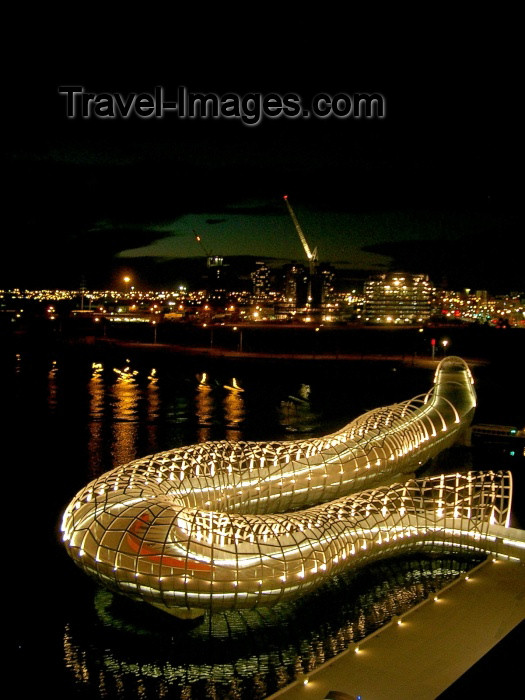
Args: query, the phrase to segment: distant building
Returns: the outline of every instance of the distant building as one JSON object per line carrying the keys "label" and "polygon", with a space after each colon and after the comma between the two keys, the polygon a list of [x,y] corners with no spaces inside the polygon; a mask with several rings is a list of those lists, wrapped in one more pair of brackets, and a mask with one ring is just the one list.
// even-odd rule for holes
{"label": "distant building", "polygon": [[292,309],[297,310],[307,309],[318,310],[333,302],[335,298],[335,268],[328,264],[321,264],[316,266],[312,274],[303,264],[291,263],[283,267],[282,280],[282,291],[283,303]]}
{"label": "distant building", "polygon": [[270,285],[270,278],[271,272],[267,265],[263,262],[258,261],[256,264],[256,269],[251,273],[252,287],[252,294],[255,299],[260,300],[268,299],[271,290]]}
{"label": "distant building", "polygon": [[327,263],[322,263],[318,265],[315,276],[317,284],[315,286],[318,290],[317,294],[313,294],[313,305],[316,307],[325,306],[331,304],[335,298],[335,283],[336,271],[334,267]]}
{"label": "distant building", "polygon": [[399,324],[423,322],[429,318],[433,311],[433,303],[435,291],[427,275],[396,272],[373,276],[366,281],[364,287],[364,307],[363,314],[365,321],[372,323],[391,324]]}
{"label": "distant building", "polygon": [[284,266],[283,271],[283,291],[284,303],[292,309],[297,309],[306,308],[308,301],[308,273],[303,264],[292,263]]}
{"label": "distant building", "polygon": [[224,263],[224,258],[219,256],[209,256],[207,259],[207,301],[215,308],[224,306],[227,302],[227,293],[231,284],[231,271],[228,264]]}
{"label": "distant building", "polygon": [[476,290],[475,294],[475,298],[479,299],[481,302],[486,303],[488,299],[488,291],[486,290]]}

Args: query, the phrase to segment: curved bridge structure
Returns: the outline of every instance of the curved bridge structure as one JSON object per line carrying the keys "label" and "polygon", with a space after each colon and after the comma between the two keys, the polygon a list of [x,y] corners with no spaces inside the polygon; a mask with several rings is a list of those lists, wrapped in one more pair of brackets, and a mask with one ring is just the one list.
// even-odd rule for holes
{"label": "curved bridge structure", "polygon": [[68,553],[83,570],[110,589],[147,602],[180,617],[195,617],[209,611],[272,605],[310,591],[343,569],[408,549],[441,546],[445,542],[454,546],[481,549],[491,548],[487,530],[490,524],[508,525],[512,487],[510,474],[489,472],[410,479],[416,469],[459,439],[471,423],[476,401],[470,369],[462,359],[449,356],[438,365],[433,386],[425,395],[368,412],[338,431],[321,438],[271,443],[214,441],[171,450],[136,460],[102,475],[79,492],[64,512],[62,530]]}

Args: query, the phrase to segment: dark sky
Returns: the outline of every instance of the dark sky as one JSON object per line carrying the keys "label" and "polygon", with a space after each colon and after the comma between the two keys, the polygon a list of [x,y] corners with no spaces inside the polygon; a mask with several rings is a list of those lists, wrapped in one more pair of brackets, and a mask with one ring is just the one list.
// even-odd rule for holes
{"label": "dark sky", "polygon": [[[141,284],[174,284],[184,281],[177,261],[203,254],[193,235],[197,230],[209,251],[227,257],[246,255],[298,261],[305,257],[282,198],[287,193],[311,247],[318,247],[319,259],[364,272],[399,266],[430,274],[436,283],[505,291],[525,287],[516,247],[522,235],[520,173],[522,161],[519,104],[520,73],[512,17],[412,18],[412,25],[387,17],[380,32],[376,24],[344,24],[334,16],[330,25],[315,16],[304,31],[280,14],[278,18],[263,17],[264,30],[255,35],[247,17],[237,31],[183,24],[161,37],[162,19],[142,31],[87,30],[82,33],[55,28],[19,30],[5,91],[9,98],[5,136],[8,157],[4,190],[7,218],[4,234],[0,286],[78,287],[82,276],[89,288],[114,283],[127,271]],[[151,92],[160,85],[171,100],[180,85],[193,92],[298,95],[305,104],[317,93],[382,93],[387,115],[382,119],[263,119],[254,127],[237,120],[207,119],[181,120],[171,113],[160,119],[67,119],[65,98],[57,93],[62,85],[81,85],[90,92]]]}

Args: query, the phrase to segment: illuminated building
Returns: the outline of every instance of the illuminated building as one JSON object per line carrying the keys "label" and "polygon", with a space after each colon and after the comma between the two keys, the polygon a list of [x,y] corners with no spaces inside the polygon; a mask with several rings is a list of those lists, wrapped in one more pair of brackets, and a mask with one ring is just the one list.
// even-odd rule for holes
{"label": "illuminated building", "polygon": [[525,327],[525,300],[522,294],[516,293],[490,298],[485,290],[479,290],[472,294],[468,288],[462,292],[440,292],[437,299],[440,316],[445,319],[453,318],[462,321],[482,323],[489,323],[496,326],[508,326]]}
{"label": "illuminated building", "polygon": [[320,292],[318,298],[318,306],[324,306],[334,301],[335,295],[335,286],[334,288],[336,273],[335,268],[331,265],[326,263],[322,263],[317,266],[316,275],[319,279]]}
{"label": "illuminated building", "polygon": [[366,321],[373,323],[395,323],[399,324],[423,322],[429,318],[433,311],[433,302],[434,290],[427,275],[419,275],[399,272],[373,276],[366,281],[364,287],[364,310],[363,314]]}
{"label": "illuminated building", "polygon": [[270,294],[270,270],[264,262],[256,262],[256,269],[251,273],[252,287],[252,294],[255,299],[267,299]]}
{"label": "illuminated building", "polygon": [[219,256],[208,256],[207,261],[208,276],[207,285],[207,302],[211,304],[215,307],[227,305],[227,289],[229,282],[229,266],[224,263],[224,258]]}
{"label": "illuminated building", "polygon": [[509,473],[456,474],[407,480],[403,478],[463,436],[470,424],[476,403],[470,370],[460,358],[448,357],[437,368],[434,386],[425,395],[367,412],[338,431],[321,438],[270,443],[213,441],[178,448],[139,459],[102,475],[80,491],[65,510],[62,525],[64,543],[76,564],[110,589],[151,604],[180,617],[197,617],[205,611],[266,606],[310,592],[340,571],[407,550],[448,545],[482,550],[491,544],[486,535],[490,523],[507,524],[510,514],[511,482]]}
{"label": "illuminated building", "polygon": [[308,302],[308,273],[303,264],[292,263],[283,267],[283,295],[284,299],[283,306],[293,309],[305,308]]}
{"label": "illuminated building", "polygon": [[283,267],[283,293],[284,305],[288,305],[289,309],[318,309],[329,304],[334,300],[335,294],[334,286],[335,270],[331,265],[325,263],[312,266],[309,272],[303,264],[292,263]]}

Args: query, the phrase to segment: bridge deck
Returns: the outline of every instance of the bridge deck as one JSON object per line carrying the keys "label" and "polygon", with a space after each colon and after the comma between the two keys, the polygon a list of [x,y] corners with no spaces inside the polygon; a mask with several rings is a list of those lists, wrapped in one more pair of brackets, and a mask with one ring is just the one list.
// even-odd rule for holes
{"label": "bridge deck", "polygon": [[[329,690],[349,694],[338,696],[349,700],[360,696],[364,700],[434,700],[491,650],[525,619],[525,563],[507,560],[488,561],[477,568],[467,580],[461,580],[444,590],[437,600],[426,601],[403,617],[401,625],[391,624],[363,642],[357,654],[350,650],[326,662],[318,671],[310,674],[307,686],[298,681],[270,697],[281,700],[320,700],[330,696]],[[502,666],[482,662],[467,697],[491,697],[506,696],[514,680],[523,680],[523,647],[506,656]],[[446,697],[466,697],[453,694],[451,689]]]}

